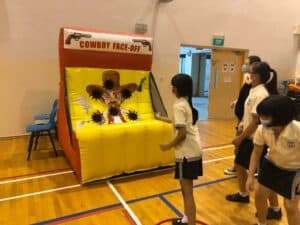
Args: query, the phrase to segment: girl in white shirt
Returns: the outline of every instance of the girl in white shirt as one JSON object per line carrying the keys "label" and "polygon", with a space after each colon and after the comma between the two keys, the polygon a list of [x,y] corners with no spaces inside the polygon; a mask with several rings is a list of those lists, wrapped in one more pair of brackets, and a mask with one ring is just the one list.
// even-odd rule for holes
{"label": "girl in white shirt", "polygon": [[[265,98],[269,96],[269,94],[278,94],[277,89],[277,75],[275,71],[271,69],[267,63],[263,62],[256,62],[249,66],[249,72],[251,76],[252,84],[251,82],[252,87],[247,98],[245,102],[243,119],[240,124],[240,135],[235,138],[232,142],[238,149],[237,154],[235,158],[235,164],[237,171],[238,180],[239,186],[239,192],[232,194],[226,196],[226,199],[233,202],[250,203],[249,194],[246,189],[247,173],[249,167],[251,155],[253,148],[253,135],[259,123],[259,119],[256,110],[257,105]],[[269,198],[271,207],[268,212],[268,219],[280,219],[282,216],[277,197],[275,193],[272,193]],[[266,153],[267,149],[265,145],[264,149],[264,153]]]}
{"label": "girl in white shirt", "polygon": [[284,205],[287,211],[288,225],[300,225],[300,212],[299,208],[300,192],[300,122],[293,120],[296,115],[296,108],[294,102],[286,96],[270,96],[262,101],[258,106],[257,110],[261,123],[256,132],[254,138],[254,149],[251,158],[249,173],[246,187],[250,191],[254,189],[254,174],[262,154],[264,145],[268,145],[269,149],[262,162],[260,168],[257,186],[255,196],[256,206],[258,214],[258,225],[266,225],[267,203],[267,197],[273,190],[284,197]]}
{"label": "girl in white shirt", "polygon": [[[174,117],[174,126],[176,130],[176,136],[170,143],[161,145],[161,150],[167,150],[175,147],[175,153],[176,162],[175,171],[175,178],[179,180],[181,187],[184,203],[184,207],[185,217],[174,220],[172,224],[175,225],[195,225],[196,217],[196,208],[193,193],[193,180],[198,178],[198,176],[202,176],[202,152],[199,134],[196,124],[198,117],[198,112],[192,105],[192,101],[193,85],[191,76],[184,74],[177,74],[171,79],[172,91],[175,95],[177,99],[173,105]],[[157,115],[157,119],[168,120]]]}

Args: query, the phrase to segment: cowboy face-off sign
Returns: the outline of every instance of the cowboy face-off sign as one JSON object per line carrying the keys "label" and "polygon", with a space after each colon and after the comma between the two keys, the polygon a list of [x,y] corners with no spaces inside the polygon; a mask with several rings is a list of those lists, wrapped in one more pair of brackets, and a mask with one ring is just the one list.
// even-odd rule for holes
{"label": "cowboy face-off sign", "polygon": [[148,55],[152,54],[152,38],[134,36],[113,34],[99,33],[87,31],[81,31],[69,29],[64,29],[64,48],[67,49],[85,50],[94,51],[100,51],[120,53],[131,54],[139,54]]}

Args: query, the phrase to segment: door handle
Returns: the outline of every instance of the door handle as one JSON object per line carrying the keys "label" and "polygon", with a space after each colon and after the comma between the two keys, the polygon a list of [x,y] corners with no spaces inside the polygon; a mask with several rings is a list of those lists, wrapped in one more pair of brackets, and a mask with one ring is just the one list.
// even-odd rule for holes
{"label": "door handle", "polygon": [[214,71],[214,89],[217,89],[218,83],[218,68],[215,68]]}

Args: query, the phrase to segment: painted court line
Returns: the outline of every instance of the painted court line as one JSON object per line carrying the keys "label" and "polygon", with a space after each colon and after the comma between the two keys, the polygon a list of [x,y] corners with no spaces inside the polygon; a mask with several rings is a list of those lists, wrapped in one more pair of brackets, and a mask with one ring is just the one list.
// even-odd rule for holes
{"label": "painted court line", "polygon": [[[57,170],[41,172],[16,176],[4,178],[0,178],[0,185],[3,184],[18,182],[22,182],[23,181],[36,179],[53,176],[71,173],[75,172],[74,171],[70,169],[60,169],[62,170]],[[229,148],[229,147],[233,147],[233,145],[229,144],[225,145],[221,145],[214,147],[215,146],[203,148],[203,150],[204,152],[208,151],[212,151]],[[130,175],[126,176],[126,178],[141,175],[139,174],[133,174],[135,175]],[[160,172],[165,170],[169,170],[171,168],[164,168],[166,169],[158,170],[157,171],[158,172]],[[122,179],[122,177],[117,177],[110,180],[117,180]],[[149,174],[157,172],[155,171],[150,171]],[[146,173],[142,173],[140,174],[144,174]]]}
{"label": "painted court line", "polygon": [[229,159],[231,159],[235,157],[234,155],[230,156],[214,159],[210,160],[204,160],[203,163],[206,163],[204,164],[215,162],[224,160]]}
{"label": "painted court line", "polygon": [[[137,202],[150,199],[157,197],[159,197],[161,195],[166,195],[178,192],[181,192],[181,189],[179,188],[177,189],[172,190],[164,192],[163,192],[156,194],[146,196],[130,200],[126,201],[128,204]],[[210,185],[212,184],[219,183],[229,180],[235,179],[237,177],[235,176],[230,176],[228,177],[219,179],[211,181],[209,181],[193,185],[193,188],[197,188]]]}
{"label": "painted court line", "polygon": [[[10,178],[4,178],[4,180],[0,179],[0,185],[2,184],[6,184],[10,183],[19,182],[30,180],[38,179],[48,177],[66,174],[70,173],[74,173],[74,171],[72,170],[65,170],[67,171],[57,172],[53,172],[52,174],[50,170],[49,172],[51,173],[43,172],[39,176],[37,172],[35,176],[25,175],[21,175],[22,178],[8,179]],[[229,147],[233,147],[233,145],[221,145],[223,146],[205,148],[204,147],[203,152],[212,151],[229,148]],[[147,173],[146,174],[149,174],[157,172],[166,171],[171,169],[173,168],[165,168],[165,169],[154,171]],[[129,175],[124,178],[136,177],[134,176],[145,175],[145,172],[140,174]],[[123,179],[123,177],[117,177],[110,180],[118,180]],[[204,161],[204,163],[208,163],[208,161]],[[213,160],[210,162],[214,162]],[[220,160],[216,160],[214,161],[218,161]],[[228,158],[223,158],[225,159],[227,159]],[[222,158],[220,159],[221,161],[222,159]]]}
{"label": "painted court line", "polygon": [[[113,210],[122,206],[121,203],[116,203],[118,204],[114,204],[101,207],[84,211],[53,219],[33,224],[31,225],[53,225],[60,224],[66,221],[72,220],[73,217],[79,218],[83,218],[88,216],[91,214],[95,214],[100,213],[103,211]],[[126,201],[127,204],[138,202],[146,200],[156,198],[158,198],[163,199],[159,196],[163,196],[165,195],[174,193],[179,192],[182,190],[180,189],[174,189],[176,190],[172,190],[156,194],[133,199]],[[202,183],[194,185],[194,188],[198,188],[222,182],[231,180],[236,178],[236,176],[232,176],[224,178],[215,180]],[[176,214],[180,215],[182,213],[174,207],[167,199],[163,197],[164,201],[163,200],[164,203],[168,202],[167,207],[172,206],[171,210]]]}
{"label": "painted court line", "polygon": [[21,178],[13,179],[8,180],[0,181],[0,185],[3,184],[13,183],[18,182],[37,179],[48,177],[60,175],[72,173],[74,173],[74,171],[72,170],[67,170],[67,171],[52,173],[45,174],[33,176]]}
{"label": "painted court line", "polygon": [[[45,191],[35,192],[27,194],[20,195],[4,198],[0,199],[0,203],[1,202],[12,200],[28,197],[42,194],[54,192],[62,190],[76,188],[81,186],[81,184],[75,184],[77,185],[72,185],[58,188],[46,190]],[[203,163],[210,163],[227,159],[233,158],[235,156],[227,156],[229,157],[218,158],[216,159],[203,161]],[[173,169],[173,167],[168,169]],[[145,174],[141,174],[139,175],[143,175]]]}
{"label": "painted court line", "polygon": [[66,216],[60,217],[53,219],[33,224],[31,225],[55,225],[70,221],[83,218],[88,216],[102,213],[120,208],[123,206],[119,203],[116,204],[114,204],[97,208],[81,212],[72,214]]}
{"label": "painted court line", "polygon": [[4,181],[17,179],[21,178],[30,177],[46,174],[52,173],[56,173],[66,171],[72,170],[69,168],[65,168],[63,169],[58,169],[54,170],[46,171],[37,172],[33,173],[20,175],[7,177],[0,178],[0,181]]}
{"label": "painted court line", "polygon": [[64,190],[80,187],[82,185],[80,184],[75,184],[77,185],[72,185],[58,188],[46,190],[44,191],[37,192],[21,195],[14,196],[0,199],[0,202],[8,201],[22,198],[38,195],[48,193]]}
{"label": "painted court line", "polygon": [[107,181],[108,186],[109,186],[112,191],[116,196],[118,198],[122,205],[128,213],[129,215],[133,220],[136,225],[142,225],[142,224],[138,218],[131,209],[126,202],[119,193],[116,189],[112,184],[110,181]]}
{"label": "painted court line", "polygon": [[203,152],[212,151],[224,149],[234,147],[232,144],[226,144],[228,145],[223,145],[215,147],[211,147],[203,148]]}
{"label": "painted court line", "polygon": [[184,215],[171,203],[162,195],[159,195],[159,197],[168,207],[169,208],[178,216],[176,217],[183,217]]}

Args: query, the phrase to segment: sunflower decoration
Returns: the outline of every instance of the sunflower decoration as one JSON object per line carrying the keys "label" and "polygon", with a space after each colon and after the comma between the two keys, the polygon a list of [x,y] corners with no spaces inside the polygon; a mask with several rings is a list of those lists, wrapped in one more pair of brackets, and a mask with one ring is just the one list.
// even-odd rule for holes
{"label": "sunflower decoration", "polygon": [[107,108],[102,114],[99,110],[92,115],[92,119],[95,123],[95,117],[98,122],[101,115],[101,121],[107,120],[109,124],[120,123],[126,122],[124,115],[126,115],[129,120],[138,120],[138,113],[135,111],[129,111],[121,108],[122,103],[127,99],[131,98],[132,94],[136,91],[138,87],[136,83],[131,83],[120,85],[120,76],[119,72],[112,70],[108,70],[103,72],[102,77],[102,81],[103,85],[92,84],[87,86],[86,89],[87,92],[92,99],[102,101],[106,106]]}

